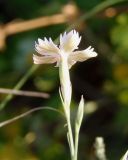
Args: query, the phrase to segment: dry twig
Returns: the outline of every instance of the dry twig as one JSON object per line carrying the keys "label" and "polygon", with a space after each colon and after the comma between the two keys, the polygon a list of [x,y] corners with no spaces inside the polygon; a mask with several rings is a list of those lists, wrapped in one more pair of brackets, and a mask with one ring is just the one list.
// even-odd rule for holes
{"label": "dry twig", "polygon": [[0,88],[0,93],[7,94],[11,94],[21,96],[37,97],[42,98],[48,98],[51,96],[49,94],[41,92],[25,91],[21,90],[23,91],[19,90],[11,89]]}
{"label": "dry twig", "polygon": [[48,16],[37,18],[30,20],[17,22],[15,21],[14,23],[14,21],[4,25],[0,25],[0,50],[4,49],[6,45],[5,40],[6,42],[6,37],[10,35],[16,34],[22,32],[27,31],[38,28],[53,25],[60,24],[70,22],[70,24],[72,20],[76,19],[78,15],[78,11],[77,7],[73,4],[69,4],[65,6],[64,6],[62,10],[62,13],[53,15],[52,16]]}

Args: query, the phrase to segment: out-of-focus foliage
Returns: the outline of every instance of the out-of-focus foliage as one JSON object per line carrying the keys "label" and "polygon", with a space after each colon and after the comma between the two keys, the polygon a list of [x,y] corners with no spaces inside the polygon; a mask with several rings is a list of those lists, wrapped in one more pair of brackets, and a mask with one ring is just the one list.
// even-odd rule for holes
{"label": "out-of-focus foliage", "polygon": [[112,42],[116,47],[116,51],[120,58],[125,61],[127,62],[128,60],[128,47],[127,43],[128,29],[127,30],[128,22],[128,18],[127,14],[122,14],[118,16],[117,19],[117,26],[114,26],[114,27],[111,32],[112,32],[111,35]]}
{"label": "out-of-focus foliage", "polygon": [[[74,120],[76,107],[77,108],[82,93],[85,99],[85,118],[81,130],[79,148],[79,159],[94,160],[93,144],[96,136],[103,136],[106,146],[106,152],[108,159],[112,160],[116,159],[120,159],[123,154],[128,148],[128,11],[128,1],[108,8],[93,16],[85,22],[78,24],[77,28],[82,36],[82,41],[80,47],[82,49],[91,45],[94,47],[98,54],[97,58],[89,60],[87,62],[76,64],[71,70],[71,78],[73,90],[72,115],[72,120]],[[0,160],[66,160],[70,159],[69,150],[66,139],[66,127],[64,127],[65,121],[62,116],[55,112],[41,110],[0,129]],[[64,23],[64,24],[53,25],[11,35],[6,38],[6,48],[0,51],[0,87],[5,88],[13,88],[15,85],[33,64],[32,57],[33,53],[35,53],[34,46],[35,41],[39,38],[48,37],[55,39],[65,30],[68,24]],[[32,75],[23,86],[21,89],[35,91],[43,91],[50,93],[50,98],[45,100],[40,98],[24,97],[16,97],[0,112],[0,121],[3,121],[26,111],[32,108],[40,106],[48,106],[56,108],[62,111],[62,107],[60,101],[58,92],[59,88],[58,68],[52,66],[55,65],[41,65]],[[56,0],[52,1],[40,0],[11,0],[13,1],[0,0],[0,25],[18,21],[33,19],[42,16],[55,15],[53,14],[61,13],[63,7],[70,2],[66,0]],[[74,3],[79,11],[79,15],[87,13],[97,5],[103,2],[102,0],[93,0],[89,1],[81,0],[75,0]],[[6,95],[0,94],[0,102],[4,100],[5,96]]]}

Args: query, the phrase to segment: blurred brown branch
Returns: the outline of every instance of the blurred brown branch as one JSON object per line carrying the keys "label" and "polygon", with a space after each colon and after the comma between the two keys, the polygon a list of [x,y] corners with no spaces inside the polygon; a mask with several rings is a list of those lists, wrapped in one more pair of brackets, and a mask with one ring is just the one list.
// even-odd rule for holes
{"label": "blurred brown branch", "polygon": [[6,24],[4,25],[1,24],[0,27],[0,50],[4,49],[6,45],[6,37],[10,35],[16,34],[22,32],[27,31],[38,28],[47,26],[54,25],[58,24],[65,23],[69,22],[70,23],[77,18],[78,12],[78,10],[75,4],[67,4],[69,5],[65,5],[62,9],[62,13],[53,15],[52,16],[48,16],[37,18],[30,20],[22,21],[18,22],[14,21]]}
{"label": "blurred brown branch", "polygon": [[7,36],[21,32],[27,31],[30,30],[41,27],[52,25],[59,24],[67,22],[67,19],[65,15],[63,14],[55,14],[57,15],[42,17],[31,20],[18,22],[11,22],[7,24],[3,25],[0,26],[0,50],[4,49],[5,48],[6,38]]}
{"label": "blurred brown branch", "polygon": [[12,94],[20,96],[26,96],[35,97],[44,98],[48,98],[51,96],[48,94],[43,92],[39,92],[27,91],[10,89],[0,88],[0,93],[7,94]]}
{"label": "blurred brown branch", "polygon": [[42,17],[31,20],[26,21],[16,22],[9,23],[4,26],[4,28],[6,35],[10,35],[25,31],[37,28],[51,25],[63,23],[68,21],[67,20],[65,16],[66,15],[60,14],[55,14],[57,15]]}
{"label": "blurred brown branch", "polygon": [[[75,21],[80,15],[80,12],[76,5],[73,3],[72,3],[65,5],[62,9],[62,13],[53,15],[52,16],[48,16],[37,18],[30,20],[22,21],[18,22],[14,21],[3,25],[2,23],[0,26],[0,50],[4,49],[6,45],[6,37],[10,35],[16,34],[22,32],[27,31],[38,28],[47,26],[59,24],[66,23],[72,24],[74,20]],[[106,17],[110,18],[119,14],[122,12],[128,12],[127,7],[109,7],[101,13],[97,15],[102,18],[105,17]],[[81,28],[83,25],[84,24],[79,24],[79,28]]]}

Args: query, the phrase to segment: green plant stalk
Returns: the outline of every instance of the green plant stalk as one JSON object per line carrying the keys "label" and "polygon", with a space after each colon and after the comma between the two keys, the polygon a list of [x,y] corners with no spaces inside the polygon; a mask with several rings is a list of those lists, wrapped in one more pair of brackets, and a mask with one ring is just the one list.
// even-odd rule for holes
{"label": "green plant stalk", "polygon": [[39,107],[32,109],[31,109],[28,111],[19,115],[12,118],[4,121],[2,122],[0,122],[0,128],[9,124],[16,121],[17,120],[18,120],[36,111],[43,110],[51,110],[59,113],[63,116],[65,117],[65,115],[60,111],[54,108],[49,107],[45,106],[41,107]]}
{"label": "green plant stalk", "polygon": [[83,105],[84,107],[83,95],[82,97],[78,108],[76,120],[75,125],[75,147],[74,144],[74,140],[72,130],[71,122],[70,117],[71,115],[70,108],[72,93],[72,89],[70,79],[69,69],[68,64],[68,54],[64,53],[62,53],[61,56],[61,61],[59,67],[59,72],[61,88],[61,98],[63,106],[66,119],[67,123],[68,131],[68,140],[70,149],[71,159],[72,160],[77,160],[78,147],[79,133],[81,124],[83,117]]}
{"label": "green plant stalk", "polygon": [[[91,10],[86,13],[83,15],[70,26],[66,29],[67,31],[79,25],[79,23],[90,18],[99,12],[106,8],[111,6],[112,5],[119,4],[117,3],[128,1],[126,0],[109,0],[105,1],[99,4]],[[35,72],[38,67],[35,65],[33,65],[21,79],[16,85],[13,89],[20,89],[30,76]],[[4,109],[7,104],[13,97],[14,96],[10,94],[8,95],[7,95],[0,105],[0,110]]]}
{"label": "green plant stalk", "polygon": [[70,115],[70,105],[71,101],[72,89],[70,79],[68,64],[68,53],[66,56],[66,53],[62,53],[61,56],[61,61],[59,67],[59,73],[61,88],[61,92],[62,96],[65,109],[66,112],[68,113],[65,113]]}
{"label": "green plant stalk", "polygon": [[[28,79],[35,71],[39,66],[37,65],[33,65],[28,71],[27,73],[26,71],[26,73],[20,80],[13,89],[18,90],[19,90]],[[0,112],[2,110],[13,97],[15,95],[11,94],[8,94],[5,98],[0,105]]]}
{"label": "green plant stalk", "polygon": [[71,25],[68,27],[66,31],[68,31],[72,29],[73,28],[74,28],[80,24],[78,23],[80,23],[92,17],[96,14],[105,9],[106,8],[119,3],[127,1],[128,0],[107,0],[105,1],[104,1],[96,6],[91,10],[84,14],[77,20]]}
{"label": "green plant stalk", "polygon": [[75,145],[74,158],[73,160],[77,160],[78,154],[78,149],[79,135],[79,130],[77,129],[75,129]]}
{"label": "green plant stalk", "polygon": [[66,119],[67,123],[68,130],[69,140],[69,144],[71,155],[71,159],[73,160],[74,152],[74,144],[72,130],[70,116],[70,107],[71,99],[72,91],[70,79],[68,64],[68,62],[66,54],[62,53],[61,56],[62,57],[61,60],[59,68],[59,73],[61,88],[62,102],[63,106]]}
{"label": "green plant stalk", "polygon": [[68,131],[69,135],[69,139],[70,143],[69,141],[70,145],[69,143],[71,155],[71,160],[74,160],[74,144],[72,130],[71,123],[70,119],[67,119]]}

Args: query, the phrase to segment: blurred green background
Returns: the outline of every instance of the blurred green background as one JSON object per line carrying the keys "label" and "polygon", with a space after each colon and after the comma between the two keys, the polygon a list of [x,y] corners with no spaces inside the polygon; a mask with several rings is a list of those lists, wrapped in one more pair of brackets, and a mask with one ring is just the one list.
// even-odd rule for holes
{"label": "blurred green background", "polygon": [[[109,160],[117,160],[123,155],[128,148],[128,2],[127,0],[121,3],[118,3],[114,0],[115,4],[106,8],[105,8],[96,14],[92,14],[87,20],[77,23],[76,28],[82,36],[82,41],[80,45],[80,49],[84,49],[90,45],[93,46],[98,54],[97,58],[91,59],[85,62],[76,64],[71,70],[71,78],[73,90],[72,113],[72,117],[73,119],[81,96],[83,93],[85,100],[85,115],[81,129],[79,147],[79,160],[95,160],[93,143],[94,144],[95,137],[103,135],[106,146],[106,153]],[[35,52],[34,45],[38,38],[49,37],[56,39],[60,33],[64,32],[67,28],[84,14],[89,14],[96,6],[108,1],[100,0],[92,0],[88,1],[84,0],[76,0],[72,1],[64,0],[5,0],[0,0],[0,88],[13,88],[25,74],[26,74],[33,64],[32,56]],[[58,113],[50,111],[42,110],[43,111],[38,111],[6,126],[0,128],[0,160],[70,160],[70,155],[66,137],[66,128],[64,127],[65,121]],[[21,96],[16,96],[0,110],[0,119],[1,122],[20,114],[30,109],[40,106],[48,106],[62,110],[62,107],[58,92],[59,86],[58,68],[54,67],[54,65],[40,65],[28,78],[21,88],[23,90],[46,92],[50,94],[50,98],[48,99],[37,98]],[[55,14],[60,14],[67,18],[64,23],[57,24],[55,19],[53,26],[49,20],[47,25],[17,33],[7,34],[6,25],[16,24],[25,21],[32,20],[41,17],[57,15]],[[5,94],[0,93],[0,101],[2,104],[6,97]]]}

